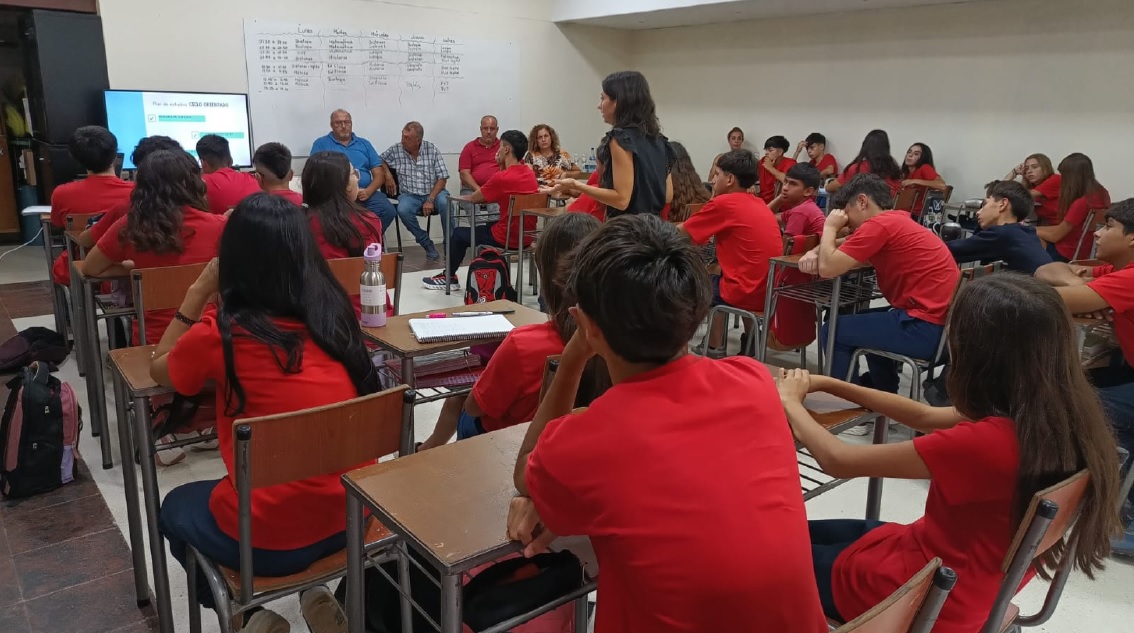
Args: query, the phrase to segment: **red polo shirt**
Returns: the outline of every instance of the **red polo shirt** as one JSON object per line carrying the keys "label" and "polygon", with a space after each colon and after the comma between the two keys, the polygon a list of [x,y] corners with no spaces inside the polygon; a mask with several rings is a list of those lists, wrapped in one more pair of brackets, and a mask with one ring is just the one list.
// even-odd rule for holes
{"label": "red polo shirt", "polygon": [[125,181],[115,176],[105,176],[93,175],[86,178],[60,185],[53,190],[51,197],[51,225],[57,228],[65,228],[65,217],[72,214],[91,214],[104,213],[116,206],[129,201],[130,196],[134,189],[134,183]]}
{"label": "red polo shirt", "polygon": [[860,262],[868,262],[875,268],[881,292],[893,308],[905,310],[912,316],[934,324],[944,325],[949,304],[960,277],[960,271],[947,246],[937,235],[913,221],[907,213],[900,211],[886,211],[867,220],[848,237],[839,250]]}
{"label": "red polo shirt", "polygon": [[223,214],[235,206],[246,197],[261,191],[260,183],[251,175],[226,167],[209,174],[205,174],[201,177],[207,186],[208,211],[217,214]]}
{"label": "red polo shirt", "polygon": [[473,179],[478,185],[483,186],[492,175],[500,171],[496,158],[500,145],[500,141],[498,137],[491,146],[485,147],[478,137],[466,144],[460,154],[458,162],[458,170],[469,170]]}
{"label": "red polo shirt", "polygon": [[794,207],[781,211],[781,217],[783,221],[785,234],[795,236],[821,235],[826,221],[826,217],[813,198],[808,198]]}
{"label": "red polo shirt", "polygon": [[[303,341],[300,369],[297,373],[286,372],[280,367],[277,351],[247,335],[236,326],[232,340],[232,350],[238,377],[246,399],[245,407],[238,417],[246,418],[290,412],[350,400],[358,395],[343,365],[333,359],[312,340],[301,321],[275,318],[271,322],[283,331],[301,336]],[[345,496],[340,479],[341,473],[366,465],[360,464],[339,472],[252,490],[252,530],[253,546],[260,549],[291,550],[311,545],[345,530]],[[238,539],[238,499],[235,487],[233,425],[234,417],[226,414],[226,373],[220,334],[214,313],[209,311],[176,342],[168,357],[168,369],[174,388],[182,394],[198,394],[209,380],[216,383],[217,435],[227,474],[212,491],[209,507],[220,529],[231,538]]]}
{"label": "red polo shirt", "polygon": [[[765,168],[763,160],[761,159],[758,166],[759,184],[760,185],[759,196],[766,204],[771,202],[777,195],[777,187],[780,181]],[[796,164],[795,160],[786,157],[782,157],[775,165],[776,170],[786,174],[787,170]]]}
{"label": "red polo shirt", "polygon": [[1036,201],[1037,205],[1035,209],[1036,214],[1042,225],[1053,225],[1058,224],[1058,217],[1062,183],[1062,176],[1054,173],[1031,190],[1037,192],[1041,195]]}
{"label": "red polo shirt", "polygon": [[731,306],[755,312],[763,312],[770,258],[783,254],[783,244],[778,223],[764,202],[746,192],[718,194],[681,225],[695,243],[704,245],[715,234],[718,260],[721,267],[720,293],[723,300]]}
{"label": "red polo shirt", "polygon": [[512,330],[494,354],[473,388],[471,395],[484,413],[480,418],[484,431],[493,431],[532,420],[537,409],[547,357],[562,353],[565,345],[552,321],[544,323],[519,327]]}
{"label": "red polo shirt", "polygon": [[601,569],[595,633],[709,633],[734,632],[819,633],[827,631],[818,597],[793,439],[770,372],[754,359],[739,357],[715,360],[689,355],[616,384],[584,411],[549,422],[528,460],[524,479],[544,525],[558,536],[588,535]]}
{"label": "red polo shirt", "polygon": [[1103,298],[1114,312],[1113,323],[1115,334],[1127,363],[1134,365],[1134,262],[1117,271],[1112,265],[1094,267],[1092,273],[1094,280],[1086,284]]}
{"label": "red polo shirt", "polygon": [[[480,188],[487,202],[499,204],[501,211],[500,218],[492,227],[491,232],[496,242],[509,248],[518,248],[520,236],[519,208],[515,210],[515,216],[511,221],[511,235],[508,235],[509,200],[512,195],[533,194],[538,192],[538,183],[534,172],[526,164],[518,163],[491,176]],[[538,219],[534,216],[527,216],[524,223],[524,233],[536,231]],[[525,235],[524,241],[525,247],[531,244],[533,240],[532,235]]]}
{"label": "red polo shirt", "polygon": [[297,206],[303,206],[303,195],[289,188],[284,189],[277,189],[268,191],[269,194],[282,197],[290,201]]}
{"label": "red polo shirt", "polygon": [[[1111,203],[1109,192],[1103,188],[1087,195],[1074,200],[1069,206],[1063,221],[1071,224],[1071,230],[1054,245],[1058,253],[1068,260],[1076,259],[1076,249],[1080,259],[1089,258],[1094,242],[1094,230],[1088,230],[1084,236],[1083,227],[1089,211],[1093,209],[1105,209],[1110,207]],[[1079,243],[1083,237],[1081,248]]]}

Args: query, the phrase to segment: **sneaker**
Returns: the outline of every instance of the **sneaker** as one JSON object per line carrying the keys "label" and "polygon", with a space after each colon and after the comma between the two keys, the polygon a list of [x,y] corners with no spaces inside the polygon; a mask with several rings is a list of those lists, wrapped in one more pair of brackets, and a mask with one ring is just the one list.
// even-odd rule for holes
{"label": "sneaker", "polygon": [[864,436],[868,434],[873,430],[873,423],[868,423],[849,428],[841,432],[843,434],[853,436]]}
{"label": "sneaker", "polygon": [[288,621],[277,613],[266,609],[261,609],[250,614],[244,622],[243,626],[236,630],[242,633],[290,633],[291,630]]}
{"label": "sneaker", "polygon": [[176,447],[162,450],[162,445],[173,443],[177,438],[173,435],[166,435],[156,441],[154,457],[156,465],[160,467],[169,467],[184,461],[186,457],[185,451],[180,447]]}
{"label": "sneaker", "polygon": [[707,334],[706,338],[702,338],[693,348],[694,353],[700,353],[702,349],[706,350],[705,355],[706,358],[717,359],[723,358],[725,354],[725,351],[723,347],[718,347],[706,346],[706,342]]}
{"label": "sneaker", "polygon": [[[423,278],[423,287],[427,289],[436,290],[445,290],[446,286],[444,273],[439,273],[431,277]],[[460,291],[460,285],[457,277],[454,275],[450,277],[448,287],[450,291]]]}
{"label": "sneaker", "polygon": [[427,260],[432,262],[436,262],[441,258],[433,243],[428,241],[423,247],[425,251]]}
{"label": "sneaker", "polygon": [[1112,554],[1116,556],[1127,557],[1134,557],[1134,524],[1130,524],[1124,533],[1123,537],[1111,539]]}
{"label": "sneaker", "polygon": [[348,629],[346,616],[341,606],[326,586],[317,586],[302,593],[300,597],[301,609],[305,622],[312,633],[346,633]]}

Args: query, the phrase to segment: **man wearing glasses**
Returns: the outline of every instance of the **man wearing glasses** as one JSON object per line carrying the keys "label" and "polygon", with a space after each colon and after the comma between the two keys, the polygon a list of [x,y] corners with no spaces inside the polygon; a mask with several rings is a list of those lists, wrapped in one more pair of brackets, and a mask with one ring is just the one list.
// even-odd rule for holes
{"label": "man wearing glasses", "polygon": [[359,174],[359,184],[358,201],[380,217],[383,233],[396,216],[395,208],[381,189],[385,181],[385,173],[382,167],[382,160],[369,140],[354,135],[350,112],[340,109],[331,113],[331,132],[327,135],[316,139],[311,148],[311,154],[322,151],[335,151],[345,154]]}

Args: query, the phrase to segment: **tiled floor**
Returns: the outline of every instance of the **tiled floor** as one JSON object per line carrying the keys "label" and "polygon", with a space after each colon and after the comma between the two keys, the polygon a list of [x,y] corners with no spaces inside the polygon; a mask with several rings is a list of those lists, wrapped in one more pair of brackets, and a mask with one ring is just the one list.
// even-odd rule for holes
{"label": "tiled floor", "polygon": [[[87,633],[155,631],[152,609],[140,610],[135,606],[129,554],[120,531],[126,525],[120,457],[113,439],[115,469],[89,472],[83,467],[81,480],[53,493],[12,506],[0,505],[0,633],[81,631]],[[1036,632],[1125,631],[1133,615],[1134,564],[1116,559],[1092,583],[1080,574],[1072,575],[1055,616]],[[42,284],[13,285],[46,278],[41,250],[36,249],[0,259],[0,341],[15,329],[38,325],[52,327],[50,300]],[[440,266],[428,263],[419,248],[409,247],[406,255],[401,306],[405,313],[459,305],[461,297],[422,289],[419,280]],[[923,481],[886,480],[881,517],[885,520],[909,522],[923,513],[927,484]],[[807,503],[811,518],[861,518],[867,489],[864,481],[853,481]],[[216,452],[190,453],[185,462],[160,471],[159,480],[163,493],[184,482],[221,477],[224,469]],[[170,559],[170,578],[177,633],[187,631],[184,572]],[[1035,580],[1017,598],[1024,612],[1034,612],[1042,603],[1047,584]],[[438,413],[439,402],[416,409],[416,439],[428,437]],[[291,622],[293,632],[306,631],[295,598],[278,601],[271,606]],[[72,384],[80,401],[86,403],[86,387],[69,359],[56,375]],[[80,452],[97,462],[98,444],[86,430],[81,436]],[[203,620],[205,631],[216,631],[216,620],[207,613]],[[772,364],[796,362],[793,355],[772,358]],[[113,394],[108,385],[108,404],[113,412]]]}

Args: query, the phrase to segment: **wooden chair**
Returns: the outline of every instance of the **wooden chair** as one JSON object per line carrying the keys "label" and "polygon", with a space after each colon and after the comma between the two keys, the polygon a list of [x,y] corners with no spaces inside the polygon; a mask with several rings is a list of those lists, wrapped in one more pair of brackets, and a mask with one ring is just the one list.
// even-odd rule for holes
{"label": "wooden chair", "polygon": [[[930,359],[918,359],[908,356],[887,351],[867,348],[856,348],[853,354],[845,381],[850,382],[854,375],[860,358],[865,355],[874,355],[897,361],[909,367],[912,373],[910,389],[910,398],[916,401],[921,400],[922,390],[922,372],[928,373],[928,378],[932,381],[934,369],[941,364],[941,359],[945,349],[946,333],[943,329],[934,357]],[[961,276],[955,289],[950,304],[963,287],[972,280],[1000,271],[1002,263],[998,261],[990,264],[968,268],[961,270]]]}
{"label": "wooden chair", "polygon": [[[1077,541],[1071,533],[1072,527],[1081,510],[1083,498],[1090,480],[1090,472],[1083,470],[1048,488],[1035,493],[1016,533],[1002,566],[1005,576],[990,613],[980,633],[1000,633],[1018,630],[1022,627],[1036,627],[1045,624],[1054,612],[1074,565]],[[1059,542],[1066,539],[1066,545],[1040,611],[1030,616],[1021,616],[1018,607],[1011,602],[1026,574],[1034,567],[1036,560]]]}
{"label": "wooden chair", "polygon": [[915,205],[918,200],[921,188],[916,186],[906,186],[899,191],[894,201],[893,209],[914,209]]}
{"label": "wooden chair", "polygon": [[157,344],[159,341],[148,341],[146,335],[145,320],[147,312],[158,310],[173,310],[180,307],[190,286],[199,278],[208,263],[197,263],[184,265],[132,270],[131,274],[134,296],[134,307],[135,317],[138,323],[139,337],[138,346]]}
{"label": "wooden chair", "polygon": [[[549,195],[545,193],[510,195],[507,209],[500,212],[507,213],[506,219],[507,237],[506,244],[499,250],[507,259],[519,255],[519,244],[514,248],[510,248],[507,243],[511,238],[512,234],[511,229],[514,223],[520,223],[520,211],[527,209],[543,209],[549,207]],[[524,232],[524,227],[520,226],[521,242]],[[525,254],[530,255],[532,249],[525,249]],[[520,261],[517,265],[522,266],[524,262]]]}
{"label": "wooden chair", "polygon": [[[220,565],[188,546],[186,563],[190,632],[201,632],[201,609],[197,594],[197,568],[204,574],[214,599],[221,632],[231,633],[233,617],[262,604],[346,576],[346,549],[316,562],[306,570],[286,577],[255,577],[252,565],[252,490],[339,472],[399,451],[402,435],[412,428],[412,411],[415,395],[406,385],[396,388],[335,404],[283,414],[235,420],[233,424],[235,462],[233,475],[238,495],[239,551],[240,569],[235,570]],[[394,558],[393,546],[399,539],[385,527],[372,518],[365,536],[366,565]]]}
{"label": "wooden chair", "polygon": [[930,633],[944,603],[957,580],[957,576],[951,568],[942,566],[940,558],[934,558],[921,570],[886,599],[858,617],[834,629],[834,633]]}
{"label": "wooden chair", "polygon": [[[365,263],[362,257],[327,260],[333,274],[350,296],[358,295],[360,277],[365,267]],[[401,282],[404,260],[404,255],[400,252],[383,254],[380,266],[386,282],[387,291],[393,291],[392,307],[395,315],[400,314]]]}
{"label": "wooden chair", "polygon": [[1080,256],[1086,256],[1093,257],[1095,248],[1093,237],[1091,243],[1091,247],[1088,252],[1083,252],[1083,247],[1087,237],[1097,231],[1099,227],[1105,224],[1105,214],[1109,207],[1089,209],[1082,225],[1081,232],[1072,260],[1078,260]]}

